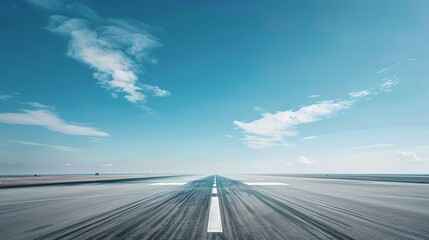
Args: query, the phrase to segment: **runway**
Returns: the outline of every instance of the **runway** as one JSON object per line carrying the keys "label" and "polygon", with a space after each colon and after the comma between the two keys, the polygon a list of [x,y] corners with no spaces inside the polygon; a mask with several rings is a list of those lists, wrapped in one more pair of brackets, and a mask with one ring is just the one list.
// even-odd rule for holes
{"label": "runway", "polygon": [[429,239],[429,184],[363,181],[251,175],[212,176],[181,177],[117,183],[108,183],[77,185],[14,188],[0,190],[0,239]]}

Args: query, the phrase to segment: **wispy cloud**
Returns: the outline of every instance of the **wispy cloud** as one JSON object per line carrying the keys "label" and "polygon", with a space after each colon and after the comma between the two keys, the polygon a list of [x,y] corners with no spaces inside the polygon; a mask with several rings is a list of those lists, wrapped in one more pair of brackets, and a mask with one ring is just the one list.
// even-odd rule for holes
{"label": "wispy cloud", "polygon": [[110,163],[106,163],[108,164],[103,164],[102,167],[111,167],[114,165]]}
{"label": "wispy cloud", "polygon": [[79,148],[74,147],[59,145],[54,145],[38,143],[34,142],[26,141],[21,141],[15,140],[17,141],[11,141],[13,142],[26,145],[42,147],[54,149],[59,151],[70,152],[79,152],[82,150]]}
{"label": "wispy cloud", "polygon": [[410,58],[405,60],[404,60],[391,65],[383,68],[376,72],[376,74],[385,74],[396,67],[402,64],[408,64],[416,60],[414,58]]}
{"label": "wispy cloud", "polygon": [[309,95],[310,98],[316,98],[320,97],[320,95]]}
{"label": "wispy cloud", "polygon": [[380,86],[380,90],[384,92],[389,92],[393,89],[392,88],[399,84],[399,78],[397,76],[393,76],[388,78],[383,79],[383,82]]}
{"label": "wispy cloud", "polygon": [[303,156],[301,156],[298,161],[300,162],[298,163],[305,164],[314,164],[314,161],[309,160],[307,157]]}
{"label": "wispy cloud", "polygon": [[383,92],[388,92],[392,91],[392,88],[399,84],[400,80],[398,76],[393,75],[394,73],[392,72],[400,66],[406,64],[411,64],[411,63],[416,60],[413,58],[411,58],[404,60],[391,65],[380,70],[375,73],[385,76],[382,80],[382,84],[379,86],[379,90]]}
{"label": "wispy cloud", "polygon": [[31,106],[35,108],[50,109],[55,109],[51,106],[49,106],[36,102],[27,102],[23,103],[23,104]]}
{"label": "wispy cloud", "polygon": [[284,162],[283,164],[290,167],[294,167],[295,164],[290,162]]}
{"label": "wispy cloud", "polygon": [[254,111],[261,112],[265,112],[265,109],[261,107],[257,106],[255,106],[254,109]]}
{"label": "wispy cloud", "polygon": [[381,148],[395,146],[398,144],[388,143],[382,143],[380,144],[376,144],[368,145],[358,146],[345,149],[346,150],[359,150],[366,149]]}
{"label": "wispy cloud", "polygon": [[371,95],[371,90],[367,89],[367,90],[356,91],[349,93],[349,96],[352,98],[357,98],[364,97],[370,95]]}
{"label": "wispy cloud", "polygon": [[68,47],[67,55],[81,62],[86,64],[96,71],[92,76],[104,87],[113,92],[112,97],[122,92],[127,100],[133,103],[145,103],[147,96],[152,95],[153,96],[162,97],[170,95],[168,91],[155,86],[140,83],[139,77],[143,72],[142,63],[150,63],[155,64],[158,62],[155,58],[151,57],[150,53],[153,49],[161,46],[157,39],[147,32],[149,27],[141,22],[128,20],[103,18],[87,6],[70,1],[62,0],[28,0],[31,4],[49,11],[56,15],[50,16],[50,21],[47,29],[53,32],[66,36],[70,39]]}
{"label": "wispy cloud", "polygon": [[0,94],[0,100],[7,100],[13,97],[12,95],[6,94]]}
{"label": "wispy cloud", "polygon": [[91,127],[80,124],[67,122],[59,117],[53,112],[47,109],[37,109],[35,110],[22,110],[22,112],[14,113],[0,113],[0,123],[26,125],[39,126],[44,127],[52,131],[72,135],[106,137],[110,135]]}
{"label": "wispy cloud", "polygon": [[[347,99],[328,100],[320,101],[310,105],[302,107],[296,110],[277,111],[277,113],[263,112],[262,117],[256,120],[247,122],[235,120],[233,123],[246,134],[242,139],[250,148],[265,148],[275,146],[284,146],[288,145],[285,138],[297,135],[296,127],[304,124],[311,123],[326,119],[336,115],[341,112],[350,108],[365,97],[379,94],[373,88],[350,92]],[[379,90],[383,92],[388,92],[399,83],[399,78],[395,76],[390,77],[384,77],[379,85]],[[379,72],[384,72],[402,63],[407,63],[415,60],[411,59],[407,59],[392,66],[385,70]],[[301,138],[304,140],[314,139],[314,137]],[[318,95],[311,95],[308,97],[318,97]]]}
{"label": "wispy cloud", "polygon": [[421,162],[425,161],[423,158],[419,157],[416,153],[412,152],[400,152],[396,154],[392,159],[393,162],[395,162],[410,163],[415,162]]}
{"label": "wispy cloud", "polygon": [[245,137],[242,139],[251,147],[256,147],[261,148],[279,145],[286,145],[285,137],[291,136],[295,136],[297,133],[294,127],[302,124],[314,122],[331,117],[343,110],[350,108],[353,103],[351,100],[333,100],[329,101],[323,101],[295,110],[280,111],[275,113],[263,113],[261,118],[250,122],[234,121],[234,124],[246,133]]}
{"label": "wispy cloud", "polygon": [[288,143],[281,137],[271,136],[267,137],[254,135],[245,135],[242,139],[246,144],[249,148],[257,149],[261,149],[270,147],[279,146],[288,146]]}
{"label": "wispy cloud", "polygon": [[301,138],[301,140],[305,141],[315,139],[319,137],[317,136],[309,136],[307,137]]}

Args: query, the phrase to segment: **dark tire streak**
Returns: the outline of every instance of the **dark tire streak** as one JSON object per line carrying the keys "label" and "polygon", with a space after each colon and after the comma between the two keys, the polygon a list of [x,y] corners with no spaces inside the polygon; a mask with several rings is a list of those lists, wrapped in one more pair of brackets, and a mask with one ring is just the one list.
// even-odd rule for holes
{"label": "dark tire streak", "polygon": [[[378,216],[356,210],[346,209],[316,200],[290,195],[283,192],[279,195],[267,190],[267,188],[255,186],[249,186],[240,182],[226,178],[218,177],[219,194],[221,203],[221,210],[224,221],[224,230],[229,239],[367,239],[371,236],[382,236],[387,239],[429,239],[428,231],[424,229],[418,229],[410,230],[385,217]],[[371,205],[365,207],[375,213],[381,210],[378,206]],[[287,192],[287,187],[282,189]],[[340,198],[335,201],[342,201]]]}
{"label": "dark tire streak", "polygon": [[[250,186],[228,178],[217,176],[217,187],[220,204],[223,233],[207,233],[210,201],[212,196],[213,176],[194,181],[170,191],[159,193],[127,204],[101,214],[90,217],[78,223],[60,229],[42,236],[36,239],[173,239],[237,239],[241,240],[256,239],[346,239],[380,239],[380,237],[388,239],[429,239],[429,231],[419,225],[412,229],[399,225],[387,215],[375,215],[383,211],[382,206],[372,205],[348,200],[345,204],[343,199],[284,187],[275,188],[279,191],[264,187]],[[427,222],[427,216],[414,214],[415,222]],[[394,215],[404,223],[409,219]]]}
{"label": "dark tire streak", "polygon": [[95,216],[76,224],[61,229],[36,239],[199,239],[208,237],[206,230],[211,187],[213,181],[213,177],[207,177],[187,184],[170,192],[159,194],[136,201],[100,215]]}

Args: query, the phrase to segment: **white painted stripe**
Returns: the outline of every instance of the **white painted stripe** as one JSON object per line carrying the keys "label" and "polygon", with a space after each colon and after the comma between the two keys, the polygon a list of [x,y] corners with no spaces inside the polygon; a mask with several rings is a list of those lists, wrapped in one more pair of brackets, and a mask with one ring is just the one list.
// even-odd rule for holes
{"label": "white painted stripe", "polygon": [[290,184],[275,182],[244,182],[244,184],[249,185],[264,186],[272,186],[281,185],[286,186],[284,185],[288,185]]}
{"label": "white painted stripe", "polygon": [[184,185],[187,183],[185,182],[180,182],[182,183],[178,182],[160,182],[156,183],[149,184],[149,185],[153,185],[164,186],[177,185],[179,186]]}
{"label": "white painted stripe", "polygon": [[213,189],[212,193],[215,194],[217,194],[217,188],[213,188]]}
{"label": "white painted stripe", "polygon": [[218,197],[212,197],[211,200],[210,208],[208,225],[207,232],[222,232],[222,226],[220,210],[219,201]]}
{"label": "white painted stripe", "polygon": [[213,187],[216,187],[216,183],[214,183]]}

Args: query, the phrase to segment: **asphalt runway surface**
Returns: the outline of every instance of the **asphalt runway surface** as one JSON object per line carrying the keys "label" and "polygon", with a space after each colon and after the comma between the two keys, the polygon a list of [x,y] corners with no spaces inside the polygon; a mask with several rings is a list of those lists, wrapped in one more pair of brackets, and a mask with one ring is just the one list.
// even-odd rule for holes
{"label": "asphalt runway surface", "polygon": [[201,176],[169,178],[130,182],[56,186],[48,186],[0,189],[0,239],[188,239],[365,239],[429,239],[429,184],[350,180],[304,178],[250,175],[234,176]]}

